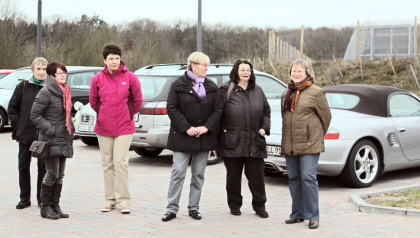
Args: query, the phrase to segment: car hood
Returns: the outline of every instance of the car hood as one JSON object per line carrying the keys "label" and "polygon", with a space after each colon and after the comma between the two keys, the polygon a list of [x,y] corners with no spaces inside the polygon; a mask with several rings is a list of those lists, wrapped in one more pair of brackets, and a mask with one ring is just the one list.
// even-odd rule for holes
{"label": "car hood", "polygon": [[10,98],[14,91],[15,90],[5,89],[0,89],[0,97],[6,97],[6,96]]}

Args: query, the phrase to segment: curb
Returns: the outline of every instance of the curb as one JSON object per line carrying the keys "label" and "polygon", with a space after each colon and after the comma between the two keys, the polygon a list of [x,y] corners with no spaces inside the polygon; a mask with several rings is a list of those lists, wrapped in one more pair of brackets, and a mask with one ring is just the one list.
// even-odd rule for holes
{"label": "curb", "polygon": [[357,194],[353,194],[349,195],[349,200],[356,208],[359,212],[376,213],[389,214],[393,215],[410,216],[420,217],[420,210],[416,209],[411,209],[392,207],[373,205],[367,203],[362,199],[370,196],[374,196],[386,193],[399,192],[405,192],[414,189],[420,189],[420,183],[419,185],[409,186],[386,190],[382,190],[374,192]]}

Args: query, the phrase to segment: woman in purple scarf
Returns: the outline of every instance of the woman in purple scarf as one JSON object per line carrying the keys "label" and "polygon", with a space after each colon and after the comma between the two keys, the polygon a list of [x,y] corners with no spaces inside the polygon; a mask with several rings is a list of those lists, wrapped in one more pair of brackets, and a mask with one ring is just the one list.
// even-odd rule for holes
{"label": "woman in purple scarf", "polygon": [[201,215],[199,212],[199,203],[201,196],[201,191],[204,181],[204,174],[208,159],[209,151],[217,149],[217,131],[222,113],[222,105],[217,86],[213,81],[206,78],[207,71],[210,60],[208,56],[200,52],[193,52],[188,59],[188,68],[187,72],[172,83],[167,100],[167,110],[171,123],[168,141],[168,149],[173,150],[173,168],[171,176],[168,194],[168,202],[167,211],[161,219],[165,222],[175,218],[179,208],[179,202],[189,161],[192,157],[191,168],[191,172],[192,176],[191,180],[188,210],[189,216],[197,220],[201,220]]}

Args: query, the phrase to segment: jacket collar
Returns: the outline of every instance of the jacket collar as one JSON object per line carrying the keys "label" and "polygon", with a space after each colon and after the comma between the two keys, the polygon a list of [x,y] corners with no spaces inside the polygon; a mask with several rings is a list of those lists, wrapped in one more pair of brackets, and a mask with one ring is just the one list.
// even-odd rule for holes
{"label": "jacket collar", "polygon": [[45,78],[44,82],[46,85],[47,89],[55,95],[58,96],[63,96],[63,93],[61,89],[57,83],[53,78],[48,75],[47,74],[46,80]]}
{"label": "jacket collar", "polygon": [[[119,69],[118,69],[114,71],[114,75],[121,74],[119,73],[127,72],[128,70],[128,69],[125,64],[121,61]],[[102,72],[108,75],[111,75],[106,65],[105,65],[103,69],[102,68]]]}
{"label": "jacket collar", "polygon": [[[177,85],[177,86],[190,89],[193,87],[192,80],[187,76],[187,72],[186,71],[182,77],[181,75],[182,80],[179,81],[179,85]],[[217,85],[216,85],[210,80],[206,77],[204,82],[203,84],[207,92],[217,91],[218,90]]]}
{"label": "jacket collar", "polygon": [[[35,81],[34,83],[32,76],[29,80],[28,78],[28,83],[33,84],[35,84],[36,86]],[[41,86],[44,87],[46,84],[46,80],[45,80],[40,84],[37,86]],[[48,75],[47,76],[48,78]]]}

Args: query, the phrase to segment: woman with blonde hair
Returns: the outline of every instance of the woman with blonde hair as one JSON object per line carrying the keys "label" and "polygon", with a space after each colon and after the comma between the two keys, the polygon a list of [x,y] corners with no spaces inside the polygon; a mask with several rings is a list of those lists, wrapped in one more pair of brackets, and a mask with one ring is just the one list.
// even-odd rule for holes
{"label": "woman with blonde hair", "polygon": [[188,210],[189,216],[197,220],[201,219],[201,215],[199,212],[199,204],[201,196],[201,190],[204,183],[204,174],[208,159],[209,151],[217,149],[217,129],[219,125],[222,112],[222,107],[220,98],[217,91],[217,85],[206,77],[207,70],[210,63],[209,57],[201,52],[193,52],[188,59],[188,70],[175,81],[171,85],[167,101],[167,109],[168,115],[171,120],[170,132],[168,140],[168,149],[173,151],[173,168],[171,176],[168,194],[168,202],[167,211],[161,219],[165,222],[175,218],[179,208],[179,202],[181,195],[183,185],[190,158],[192,158],[191,167],[192,176],[191,180]]}
{"label": "woman with blonde hair", "polygon": [[319,225],[319,199],[318,190],[317,169],[320,153],[325,151],[324,142],[324,137],[328,129],[331,119],[331,114],[324,90],[314,84],[312,71],[307,61],[299,59],[290,64],[289,72],[291,80],[288,85],[288,89],[281,96],[282,101],[281,105],[282,109],[283,126],[282,131],[282,147],[281,154],[285,155],[286,161],[287,171],[289,179],[288,185],[292,199],[292,212],[289,219],[285,221],[287,225],[309,220],[309,229],[317,229]]}
{"label": "woman with blonde hair", "polygon": [[[33,75],[29,80],[24,80],[17,85],[8,105],[8,114],[15,136],[16,141],[19,142],[19,149],[18,160],[20,195],[20,201],[16,207],[16,209],[22,209],[31,205],[31,180],[30,175],[31,153],[29,149],[33,141],[36,140],[37,129],[30,119],[30,114],[32,106],[39,91],[45,86],[46,70],[48,62],[45,58],[37,57],[32,61],[31,68]],[[37,161],[38,170],[37,187],[37,194],[38,206],[40,206],[41,186],[46,171],[44,159],[38,158]]]}

